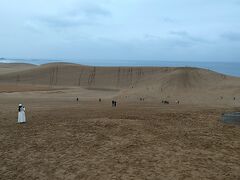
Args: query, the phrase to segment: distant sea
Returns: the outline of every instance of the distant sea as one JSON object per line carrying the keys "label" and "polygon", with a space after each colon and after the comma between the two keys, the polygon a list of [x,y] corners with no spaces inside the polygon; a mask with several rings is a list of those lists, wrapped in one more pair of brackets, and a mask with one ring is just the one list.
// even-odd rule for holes
{"label": "distant sea", "polygon": [[211,70],[228,75],[240,77],[240,62],[195,62],[187,61],[189,62],[179,61],[147,61],[141,60],[137,61],[129,60],[130,61],[122,60],[114,60],[110,61],[110,60],[106,61],[100,60],[95,61],[91,60],[75,60],[71,61],[67,60],[40,60],[36,59],[32,60],[33,59],[29,60],[8,59],[0,58],[0,63],[28,63],[40,65],[41,64],[57,62],[65,62],[76,63],[84,65],[101,66],[150,66],[171,67],[194,67],[203,68]]}

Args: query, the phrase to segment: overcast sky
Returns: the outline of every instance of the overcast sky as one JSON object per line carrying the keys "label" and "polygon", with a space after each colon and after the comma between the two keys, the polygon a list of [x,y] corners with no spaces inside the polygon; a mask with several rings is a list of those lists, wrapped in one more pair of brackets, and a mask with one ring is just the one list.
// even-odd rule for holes
{"label": "overcast sky", "polygon": [[0,0],[0,57],[15,58],[69,60],[81,60],[102,61],[109,62],[114,60],[145,61],[235,61],[240,61],[240,0],[126,0]]}

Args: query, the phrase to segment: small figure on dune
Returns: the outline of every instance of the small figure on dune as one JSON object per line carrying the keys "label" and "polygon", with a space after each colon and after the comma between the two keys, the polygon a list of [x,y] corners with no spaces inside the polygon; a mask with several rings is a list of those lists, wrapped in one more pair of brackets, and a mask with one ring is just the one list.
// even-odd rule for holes
{"label": "small figure on dune", "polygon": [[113,100],[112,101],[112,107],[117,107],[117,102]]}
{"label": "small figure on dune", "polygon": [[177,99],[176,104],[180,104],[180,101],[178,100]]}
{"label": "small figure on dune", "polygon": [[100,103],[102,101],[100,97],[99,100]]}
{"label": "small figure on dune", "polygon": [[234,98],[234,102],[236,100],[235,96]]}
{"label": "small figure on dune", "polygon": [[21,104],[19,104],[18,111],[18,123],[25,123],[26,121],[25,111],[25,107]]}
{"label": "small figure on dune", "polygon": [[78,96],[76,100],[78,103],[79,99]]}
{"label": "small figure on dune", "polygon": [[140,101],[144,101],[145,99],[144,98],[140,98]]}
{"label": "small figure on dune", "polygon": [[165,104],[169,104],[169,101],[163,100],[162,103]]}

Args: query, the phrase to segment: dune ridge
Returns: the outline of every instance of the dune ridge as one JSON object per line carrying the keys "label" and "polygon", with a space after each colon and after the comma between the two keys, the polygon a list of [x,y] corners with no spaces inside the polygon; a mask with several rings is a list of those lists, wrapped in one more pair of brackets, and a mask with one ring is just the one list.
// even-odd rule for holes
{"label": "dune ridge", "polygon": [[[182,102],[195,104],[200,103],[214,104],[218,103],[238,105],[240,96],[240,78],[229,76],[205,69],[189,67],[177,67],[179,68],[169,67],[96,67],[67,63],[51,63],[23,70],[0,75],[0,84],[32,85],[37,86],[60,87],[80,87],[89,90],[93,89],[98,90],[118,90],[115,98],[123,99],[127,97],[132,100],[136,100],[141,97],[145,97],[149,100],[168,100],[172,102],[179,100]],[[233,98],[236,100],[233,103]]]}

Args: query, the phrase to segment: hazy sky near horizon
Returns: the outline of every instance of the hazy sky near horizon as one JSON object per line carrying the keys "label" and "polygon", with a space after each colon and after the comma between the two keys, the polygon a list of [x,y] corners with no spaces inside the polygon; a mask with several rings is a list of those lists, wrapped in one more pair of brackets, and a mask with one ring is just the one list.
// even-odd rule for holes
{"label": "hazy sky near horizon", "polygon": [[170,0],[166,1],[160,0],[20,0],[1,0],[0,3],[0,57],[15,58],[67,60],[89,60],[93,62],[103,61],[108,62],[116,60],[143,61],[149,60],[156,61],[240,61],[240,0]]}

